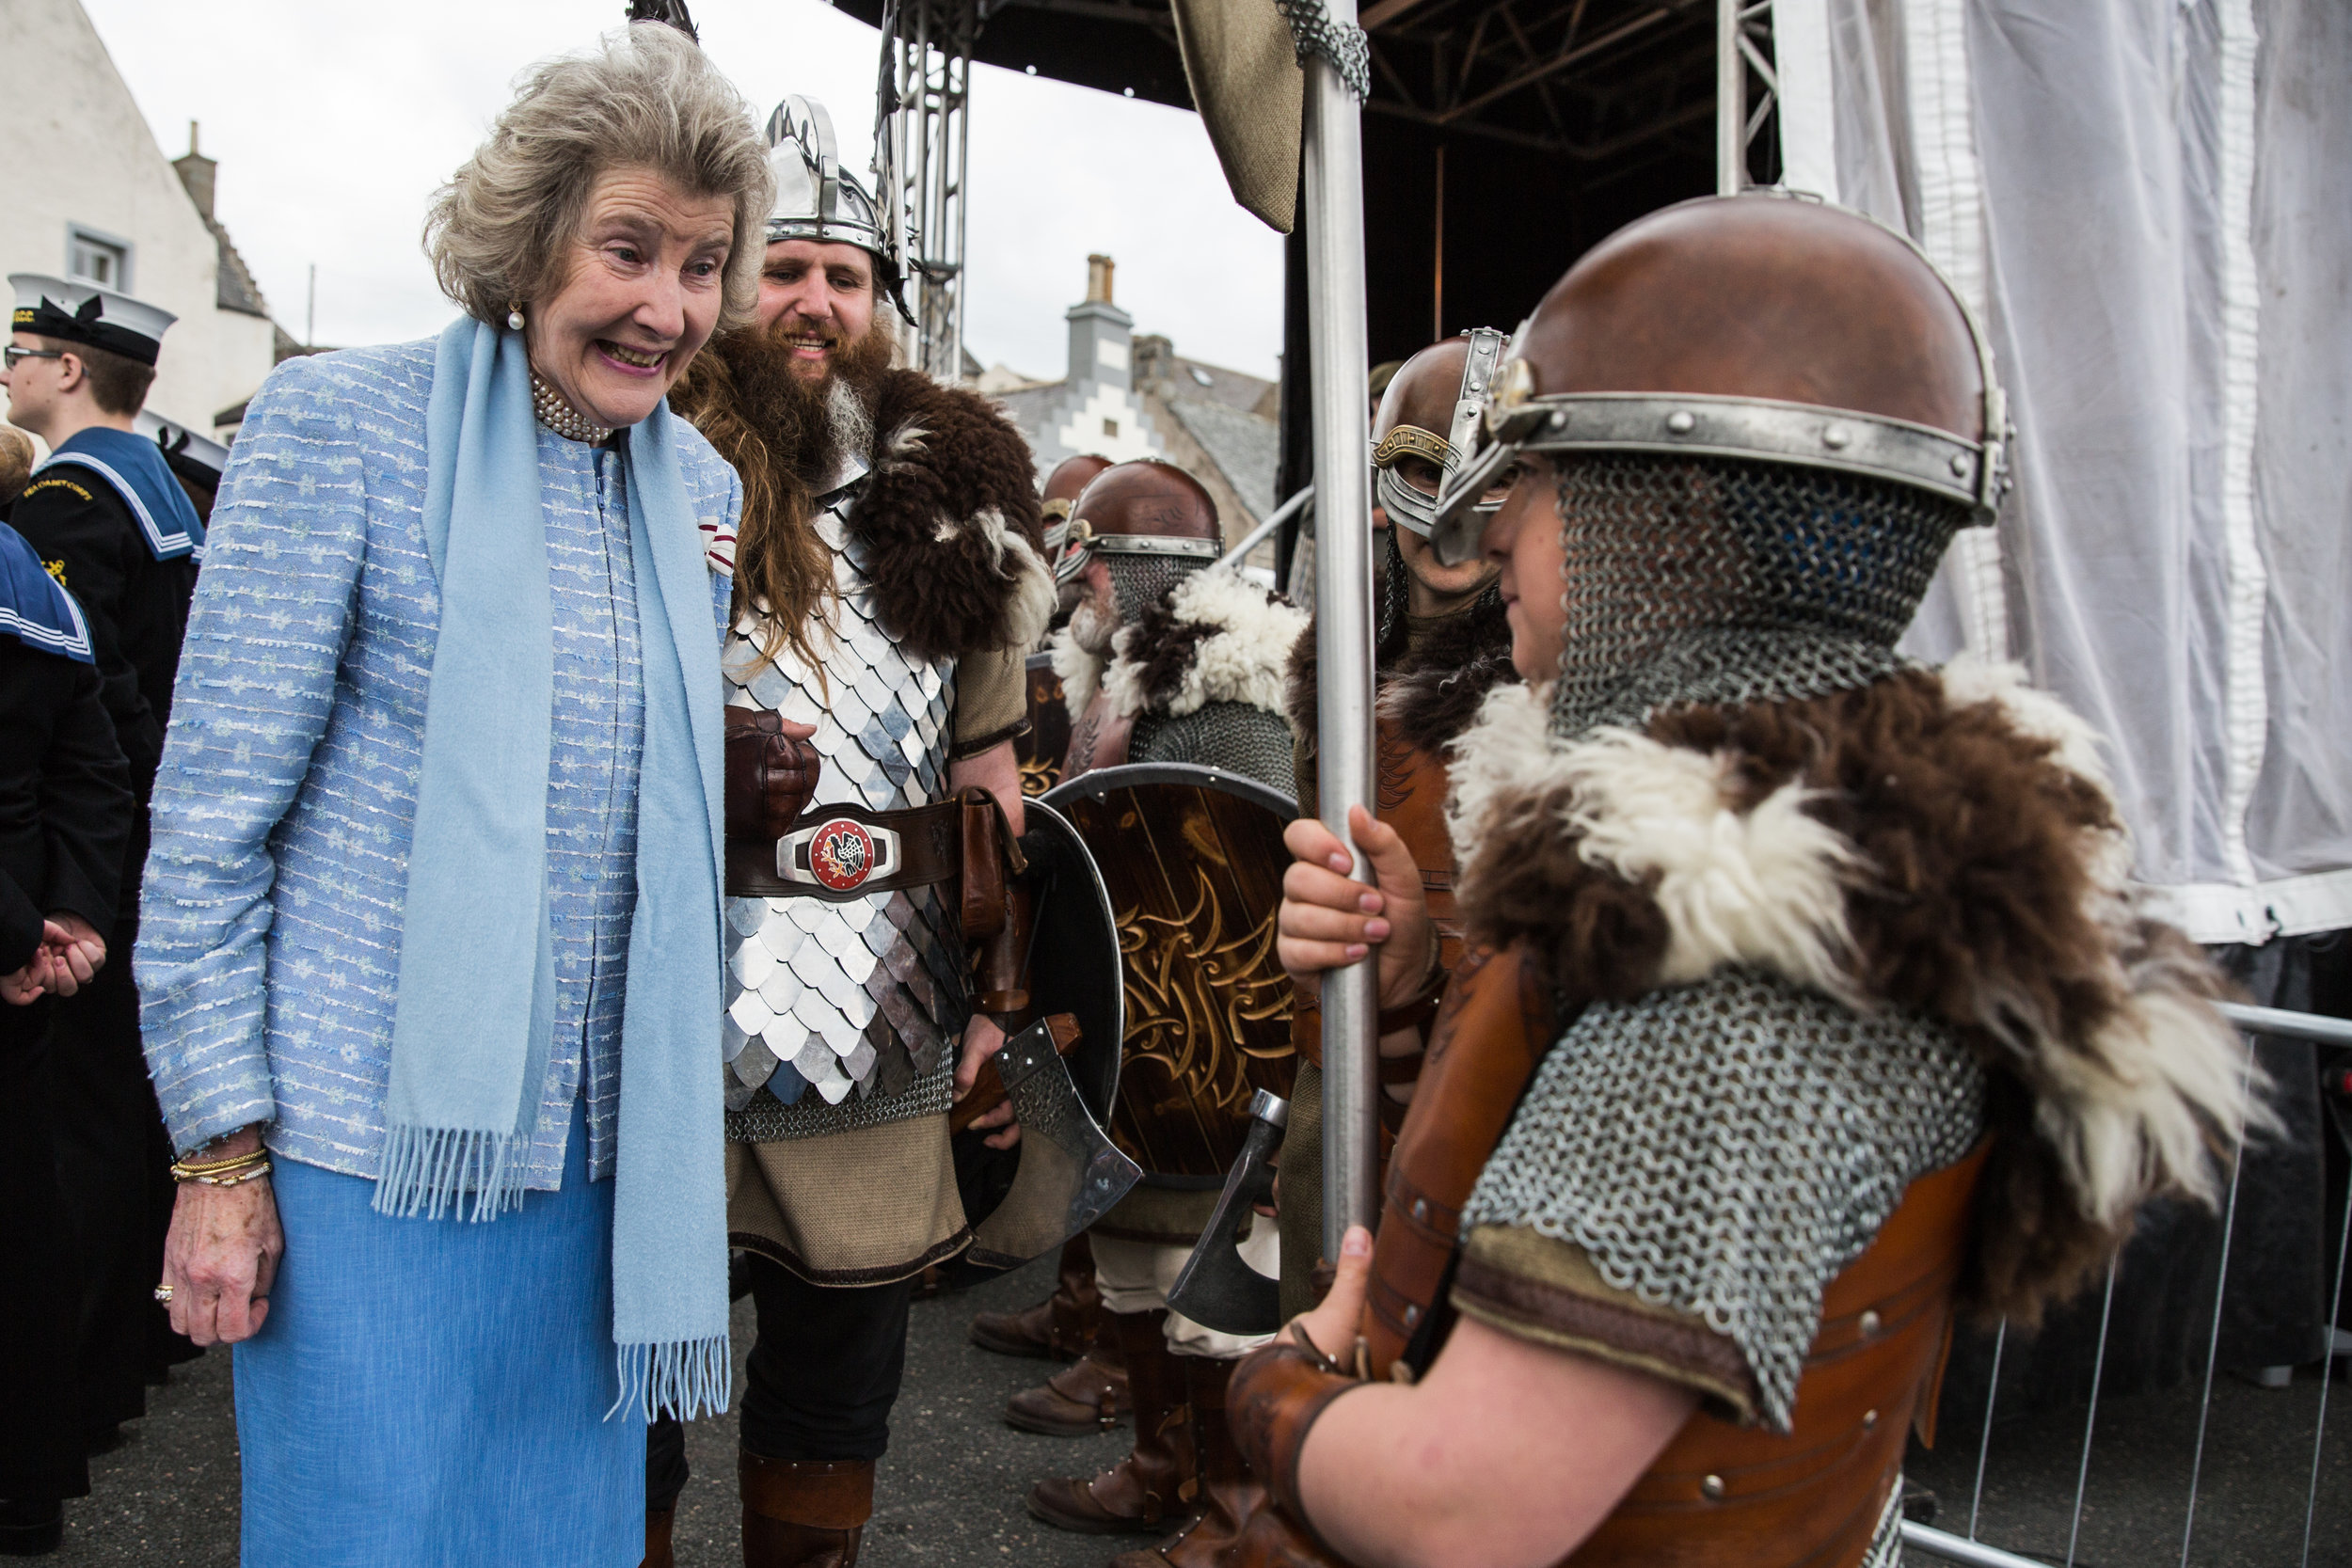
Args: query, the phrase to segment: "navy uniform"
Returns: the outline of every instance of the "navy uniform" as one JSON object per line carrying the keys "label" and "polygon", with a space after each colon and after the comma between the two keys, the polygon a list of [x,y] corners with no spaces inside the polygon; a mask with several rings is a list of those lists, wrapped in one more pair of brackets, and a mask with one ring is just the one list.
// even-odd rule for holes
{"label": "navy uniform", "polygon": [[[146,1070],[130,957],[135,936],[139,880],[147,847],[147,804],[153,789],[204,532],[196,510],[156,442],[130,432],[95,426],[68,437],[36,467],[10,520],[85,615],[103,697],[138,802],[108,948],[119,957],[91,987],[57,1005],[59,1155],[82,1259],[80,1422],[92,1443],[103,1445],[120,1422],[143,1414],[146,1379],[196,1352],[170,1332],[152,1296],[172,1203],[168,1145]],[[171,314],[101,288],[17,274],[13,330],[154,364]]]}
{"label": "navy uniform", "polygon": [[[133,809],[126,767],[103,706],[89,631],[82,612],[16,531],[0,522],[0,974],[23,970],[40,946],[45,916],[70,911],[103,933],[113,926]],[[81,1431],[59,1413],[71,1407],[75,1335],[74,1255],[59,1189],[52,1064],[62,1052],[52,1026],[67,1004],[47,996],[26,1005],[0,1005],[0,1175],[9,1197],[0,1208],[0,1283],[14,1305],[8,1335],[0,1336],[0,1552],[14,1555],[54,1547],[61,1530],[59,1498],[88,1493]],[[105,974],[128,967],[129,949],[110,946]]]}

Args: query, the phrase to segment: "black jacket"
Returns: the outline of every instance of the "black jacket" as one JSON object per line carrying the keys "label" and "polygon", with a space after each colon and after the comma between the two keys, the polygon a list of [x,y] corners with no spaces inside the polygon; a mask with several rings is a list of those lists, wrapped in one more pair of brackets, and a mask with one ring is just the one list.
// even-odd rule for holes
{"label": "black jacket", "polygon": [[[126,762],[101,698],[101,676],[92,666],[28,647],[14,637],[0,636],[0,973],[13,973],[30,959],[40,942],[44,915],[60,910],[77,913],[103,934],[113,931],[135,808]],[[109,956],[127,963],[128,953]]]}
{"label": "black jacket", "polygon": [[192,559],[157,560],[130,509],[107,481],[85,467],[64,461],[41,469],[14,504],[9,521],[79,602],[87,619],[104,697],[140,802],[149,799],[160,757],[198,566]]}

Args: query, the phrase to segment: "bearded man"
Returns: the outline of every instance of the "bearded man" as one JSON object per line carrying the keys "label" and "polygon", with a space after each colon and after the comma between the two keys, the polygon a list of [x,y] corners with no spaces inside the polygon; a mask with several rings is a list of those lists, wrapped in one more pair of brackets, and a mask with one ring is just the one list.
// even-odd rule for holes
{"label": "bearded man", "polygon": [[[1004,1038],[972,996],[951,870],[926,883],[919,874],[940,802],[994,803],[1014,840],[1024,823],[1012,740],[1025,728],[1022,658],[1041,636],[1053,604],[1028,451],[1016,430],[978,397],[892,365],[893,341],[878,307],[898,295],[901,273],[869,197],[836,166],[822,106],[793,97],[770,122],[777,193],[755,325],[712,344],[673,399],[743,477],[740,533],[708,542],[730,595],[724,672],[730,684],[727,1083],[730,1243],[744,1253],[759,1323],[742,1408],[739,1469],[746,1568],[797,1568],[854,1562],[899,1386],[914,1278],[971,1243],[949,1150],[948,1113]],[[681,1438],[658,1429],[649,1441],[648,1562],[667,1562],[670,1511],[686,1476]],[[811,799],[832,817],[795,862],[791,825]],[[733,852],[739,806],[767,821],[742,863]],[[1018,1138],[1006,1104],[979,1118],[995,1148]]]}
{"label": "bearded man", "polygon": [[[1456,747],[1451,813],[1470,953],[1447,984],[1435,971],[1420,869],[1393,829],[1351,813],[1379,888],[1348,879],[1344,847],[1311,818],[1293,825],[1279,948],[1297,982],[1369,958],[1389,1009],[1445,990],[1423,1071],[1390,1163],[1378,1237],[1350,1229],[1328,1298],[1237,1369],[1230,1390],[1237,1440],[1272,1494],[1228,1563],[1883,1566],[1899,1555],[1900,1465],[1911,1431],[1928,1438],[1954,1307],[2029,1321],[2105,1268],[2150,1196],[2217,1196],[2217,1149],[2270,1119],[2246,1091],[2239,1040],[2211,1006],[2221,976],[2143,905],[2095,734],[2014,670],[1916,667],[1895,649],[1957,527],[1988,523],[2000,494],[2005,420],[1983,336],[1952,289],[1907,242],[1852,213],[1762,194],[1685,203],[1642,219],[1586,254],[1522,326],[1484,418],[1493,443],[1450,483],[1433,535],[1441,551],[1494,560],[1526,686],[1498,689]],[[1503,471],[1516,476],[1491,520],[1468,506]]]}

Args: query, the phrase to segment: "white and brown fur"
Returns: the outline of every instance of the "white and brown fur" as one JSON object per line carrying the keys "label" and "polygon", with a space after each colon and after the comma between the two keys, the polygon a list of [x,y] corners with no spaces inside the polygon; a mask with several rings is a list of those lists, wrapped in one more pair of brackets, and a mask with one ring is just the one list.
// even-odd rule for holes
{"label": "white and brown fur", "polygon": [[1602,729],[1565,742],[1547,730],[1548,689],[1499,689],[1455,748],[1452,813],[1465,916],[1473,942],[1525,942],[1569,997],[1625,998],[1737,964],[1761,967],[1864,1008],[1916,1009],[1962,1030],[1988,1069],[1993,1145],[1963,1298],[1979,1310],[2033,1320],[2114,1254],[2143,1199],[2166,1193],[2211,1204],[2234,1138],[2274,1126],[2238,1037],[2212,1006],[2226,982],[2186,937],[2153,917],[2129,880],[2130,850],[2092,730],[2013,668],[1962,662],[1820,699],[1664,711],[1641,729]]}
{"label": "white and brown fur", "polygon": [[1171,586],[1134,622],[1116,632],[1108,659],[1082,649],[1067,628],[1056,634],[1050,648],[1073,721],[1087,711],[1098,689],[1107,695],[1115,717],[1184,717],[1212,703],[1241,703],[1279,716],[1283,712],[1284,661],[1309,618],[1282,596],[1249,580],[1232,567],[1216,566],[1187,574]]}

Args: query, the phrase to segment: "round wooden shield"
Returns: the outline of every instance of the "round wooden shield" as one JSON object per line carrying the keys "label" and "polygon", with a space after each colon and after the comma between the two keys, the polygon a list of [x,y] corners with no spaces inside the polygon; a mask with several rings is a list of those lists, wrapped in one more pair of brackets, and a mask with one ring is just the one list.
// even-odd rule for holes
{"label": "round wooden shield", "polygon": [[1140,764],[1092,770],[1060,784],[1041,797],[1067,816],[1093,854],[1109,895],[1119,936],[1125,1004],[1124,1047],[1111,1131],[1115,1142],[1152,1176],[1211,1184],[1221,1180],[1246,1138],[1251,1097],[1260,1087],[1288,1097],[1296,1064],[1290,1030],[1292,987],[1274,952],[1281,878],[1289,858],[1281,832],[1296,813],[1289,798],[1251,779],[1187,764]]}

